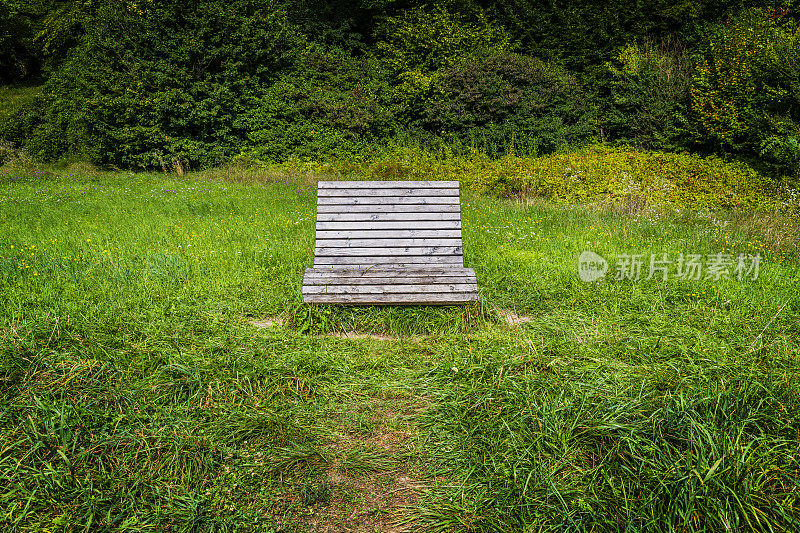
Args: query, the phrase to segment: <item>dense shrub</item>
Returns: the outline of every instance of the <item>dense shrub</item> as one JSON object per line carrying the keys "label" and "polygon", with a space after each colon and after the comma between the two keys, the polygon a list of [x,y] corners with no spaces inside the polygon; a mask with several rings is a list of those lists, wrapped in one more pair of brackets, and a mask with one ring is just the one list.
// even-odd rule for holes
{"label": "dense shrub", "polygon": [[531,153],[549,153],[564,145],[574,145],[586,142],[594,132],[596,107],[591,99],[574,77],[557,67],[534,58],[516,54],[503,54],[466,60],[437,73],[432,84],[432,93],[426,102],[419,123],[432,134],[441,135],[460,143],[484,148],[489,142],[503,147],[497,152],[520,151]]}
{"label": "dense shrub", "polygon": [[25,81],[52,73],[61,63],[83,34],[83,25],[99,0],[1,0],[0,5],[0,81],[9,82]]}
{"label": "dense shrub", "polygon": [[465,57],[474,56],[481,56],[508,51],[511,47],[511,43],[501,28],[494,26],[483,16],[479,14],[472,19],[465,14],[450,11],[441,5],[429,9],[417,8],[404,11],[401,16],[387,18],[381,29],[384,38],[376,44],[377,51],[384,62],[397,74],[411,71],[430,72],[453,65]]}
{"label": "dense shrub", "polygon": [[30,40],[31,32],[30,25],[26,18],[20,14],[19,6],[15,3],[1,1],[0,6],[0,82],[7,82],[23,75],[27,69],[26,62],[26,52],[24,42]]}
{"label": "dense shrub", "polygon": [[418,8],[407,10],[400,16],[387,18],[380,30],[381,38],[376,44],[376,54],[392,75],[393,93],[392,97],[394,113],[403,121],[412,121],[422,113],[427,99],[432,95],[432,88],[437,72],[449,68],[465,59],[504,53],[513,48],[508,36],[499,28],[493,25],[483,16],[469,17],[465,14],[450,11],[441,5],[430,9]]}
{"label": "dense shrub", "polygon": [[238,129],[235,120],[276,76],[276,72],[290,62],[293,51],[299,49],[301,40],[286,22],[285,14],[253,0],[236,0],[224,3],[206,0],[188,6],[173,0],[155,0],[138,6],[115,2],[103,2],[92,16],[84,39],[61,68],[47,83],[37,104],[41,119],[35,126],[29,144],[32,152],[43,159],[54,159],[66,153],[78,154],[93,162],[126,167],[169,167],[186,161],[192,166],[216,164],[237,153],[246,132]]}
{"label": "dense shrub", "polygon": [[[800,158],[800,43],[791,9],[749,10],[725,23],[714,23],[728,12],[750,3],[745,0],[692,0],[675,5],[661,1],[625,11],[612,9],[600,2],[554,4],[435,1],[277,2],[200,0],[187,4],[172,0],[0,0],[0,76],[19,78],[26,70],[51,75],[32,105],[0,103],[0,141],[47,161],[67,156],[118,167],[178,169],[212,166],[239,154],[272,161],[371,157],[391,140],[418,143],[433,151],[464,153],[476,148],[490,154],[543,154],[598,138],[649,149],[742,154],[778,174],[797,174]],[[692,47],[705,27],[711,27],[702,55]],[[676,40],[659,39],[676,30]]]}
{"label": "dense shrub", "polygon": [[797,23],[782,16],[786,12],[751,9],[728,23],[715,25],[710,32],[704,58],[699,64],[691,91],[691,106],[695,141],[700,145],[715,151],[742,153],[760,159],[778,174],[797,174],[800,161],[800,51],[800,35],[797,31]]}
{"label": "dense shrub", "polygon": [[259,159],[282,161],[292,156],[303,158],[347,158],[367,152],[371,144],[391,136],[393,124],[389,101],[390,97],[387,75],[376,61],[366,56],[355,58],[343,50],[333,49],[325,51],[314,48],[303,54],[297,64],[283,72],[280,79],[269,88],[237,122],[237,126],[248,132],[245,151]]}
{"label": "dense shrub", "polygon": [[632,2],[628,0],[565,0],[546,2],[538,0],[515,0],[511,2],[492,2],[492,15],[501,23],[512,38],[519,42],[528,54],[565,65],[572,71],[591,77],[619,50],[628,44],[650,37],[658,39],[673,35],[692,46],[700,41],[705,32],[705,21],[718,21],[748,5],[764,5],[764,0],[656,0],[644,2]]}
{"label": "dense shrub", "polygon": [[614,61],[606,63],[606,72],[602,79],[602,89],[607,94],[602,116],[603,137],[648,149],[675,150],[687,147],[685,129],[693,67],[683,44],[675,39],[657,43],[651,40],[626,46],[617,55]]}

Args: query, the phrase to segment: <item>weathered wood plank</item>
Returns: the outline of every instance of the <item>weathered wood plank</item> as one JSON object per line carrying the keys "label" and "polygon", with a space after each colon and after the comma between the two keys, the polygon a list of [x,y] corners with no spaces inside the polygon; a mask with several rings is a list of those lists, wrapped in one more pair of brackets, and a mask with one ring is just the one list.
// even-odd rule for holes
{"label": "weathered wood plank", "polygon": [[409,276],[379,277],[375,276],[371,277],[341,277],[337,276],[329,277],[322,274],[307,275],[304,278],[304,286],[351,285],[399,284],[408,285],[442,285],[464,283],[476,283],[475,276],[445,276],[441,275],[431,276],[421,276],[417,277]]}
{"label": "weathered wood plank", "polygon": [[439,239],[433,238],[413,238],[359,239],[323,239],[317,238],[314,245],[318,248],[351,248],[384,247],[426,247],[455,246],[462,247],[462,239],[458,238],[443,238]]}
{"label": "weathered wood plank", "polygon": [[337,265],[315,264],[314,268],[323,269],[328,269],[335,270],[344,267],[352,267],[364,269],[372,267],[394,266],[400,268],[407,268],[423,266],[425,264],[415,263],[402,263],[396,262],[394,263],[388,263],[384,264],[380,263],[365,263],[361,264]]}
{"label": "weathered wood plank", "polygon": [[318,189],[341,188],[362,188],[366,189],[387,188],[404,188],[408,187],[423,188],[459,188],[460,184],[459,181],[419,181],[412,180],[408,181],[318,181]]}
{"label": "weathered wood plank", "polygon": [[378,221],[461,221],[460,214],[455,212],[449,213],[416,211],[418,212],[396,213],[377,212],[361,213],[352,213],[348,212],[340,213],[318,213],[316,219],[317,222],[340,222],[351,221],[355,222]]}
{"label": "weathered wood plank", "polygon": [[431,189],[409,188],[394,188],[360,189],[330,188],[332,189],[319,189],[317,194],[318,198],[329,197],[357,197],[361,198],[374,197],[386,197],[390,198],[411,197],[459,197],[459,189],[455,188],[443,189],[444,188]]}
{"label": "weathered wood plank", "polygon": [[404,256],[408,255],[413,256],[460,255],[463,253],[462,247],[458,246],[418,247],[412,247],[358,247],[342,248],[320,247],[315,249],[315,256],[377,256],[381,255],[390,256]]}
{"label": "weathered wood plank", "polygon": [[436,256],[361,256],[356,257],[342,256],[319,256],[315,258],[314,266],[321,265],[392,265],[396,264],[400,265],[421,264],[463,264],[463,258],[459,255],[438,255]]}
{"label": "weathered wood plank", "polygon": [[455,275],[470,276],[475,276],[474,269],[461,266],[446,265],[438,266],[424,266],[419,265],[405,268],[391,267],[377,267],[373,266],[369,268],[344,267],[333,269],[327,267],[321,268],[306,268],[305,275],[309,276],[318,274],[333,277],[361,277],[366,278],[374,276],[375,277],[390,276],[394,277],[406,275],[413,276],[451,276]]}
{"label": "weathered wood plank", "polygon": [[422,294],[454,292],[456,293],[477,292],[477,284],[471,283],[454,283],[440,285],[396,284],[364,285],[319,285],[307,286],[303,288],[303,294]]}
{"label": "weathered wood plank", "polygon": [[374,295],[364,294],[317,294],[304,296],[304,303],[337,303],[386,305],[393,304],[398,305],[407,304],[429,304],[436,305],[461,304],[478,300],[478,293],[474,292],[467,293],[417,294],[378,294]]}
{"label": "weathered wood plank", "polygon": [[382,205],[377,210],[375,205],[321,205],[317,204],[317,214],[326,213],[374,213],[377,211],[384,213],[402,213],[419,212],[423,210],[427,213],[460,213],[460,205],[456,204],[429,204],[422,206],[418,204],[399,205],[395,204],[391,205]]}
{"label": "weathered wood plank", "polygon": [[421,220],[417,221],[385,221],[353,222],[349,221],[341,222],[316,222],[316,231],[325,230],[345,230],[349,231],[354,230],[452,230],[461,229],[461,221],[428,221]]}
{"label": "weathered wood plank", "polygon": [[421,196],[419,197],[319,197],[317,200],[318,206],[329,205],[372,205],[376,206],[391,205],[460,205],[458,196]]}
{"label": "weathered wood plank", "polygon": [[378,239],[397,238],[461,238],[461,230],[405,230],[383,231],[372,230],[340,231],[317,231],[317,239],[343,239],[352,238],[357,239],[374,238]]}

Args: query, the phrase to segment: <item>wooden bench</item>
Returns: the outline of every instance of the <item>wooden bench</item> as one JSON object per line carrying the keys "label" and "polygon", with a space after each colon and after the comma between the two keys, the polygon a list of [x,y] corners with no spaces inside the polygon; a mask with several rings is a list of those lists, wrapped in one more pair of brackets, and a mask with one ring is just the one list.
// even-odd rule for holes
{"label": "wooden bench", "polygon": [[320,181],[318,187],[315,257],[314,267],[305,270],[302,289],[304,302],[313,303],[363,304],[458,304],[478,300],[477,282],[474,270],[463,266],[459,181]]}

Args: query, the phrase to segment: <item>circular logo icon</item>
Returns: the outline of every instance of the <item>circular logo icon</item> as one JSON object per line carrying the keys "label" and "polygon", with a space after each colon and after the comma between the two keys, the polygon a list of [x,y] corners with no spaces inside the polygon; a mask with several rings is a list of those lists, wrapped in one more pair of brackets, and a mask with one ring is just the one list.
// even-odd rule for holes
{"label": "circular logo icon", "polygon": [[608,270],[608,262],[602,256],[590,251],[583,251],[580,255],[578,261],[578,270],[579,278],[585,282],[592,282],[603,278]]}

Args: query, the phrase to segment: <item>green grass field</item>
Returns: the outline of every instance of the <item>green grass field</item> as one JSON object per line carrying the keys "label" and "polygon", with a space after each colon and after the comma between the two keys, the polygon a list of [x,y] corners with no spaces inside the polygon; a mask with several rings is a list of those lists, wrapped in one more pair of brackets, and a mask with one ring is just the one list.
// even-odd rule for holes
{"label": "green grass field", "polygon": [[[776,214],[654,210],[635,205],[586,206],[492,198],[467,190],[462,193],[465,264],[476,269],[482,302],[465,307],[347,308],[304,306],[300,292],[303,269],[313,264],[315,176],[276,172],[228,180],[224,172],[197,173],[180,178],[76,168],[62,170],[3,167],[0,172],[0,518],[3,531],[528,531],[800,531],[800,228],[796,219]],[[613,262],[616,254],[716,254],[761,254],[758,279],[616,280],[612,269],[604,280],[586,284],[578,279],[578,255],[593,250]]]}

